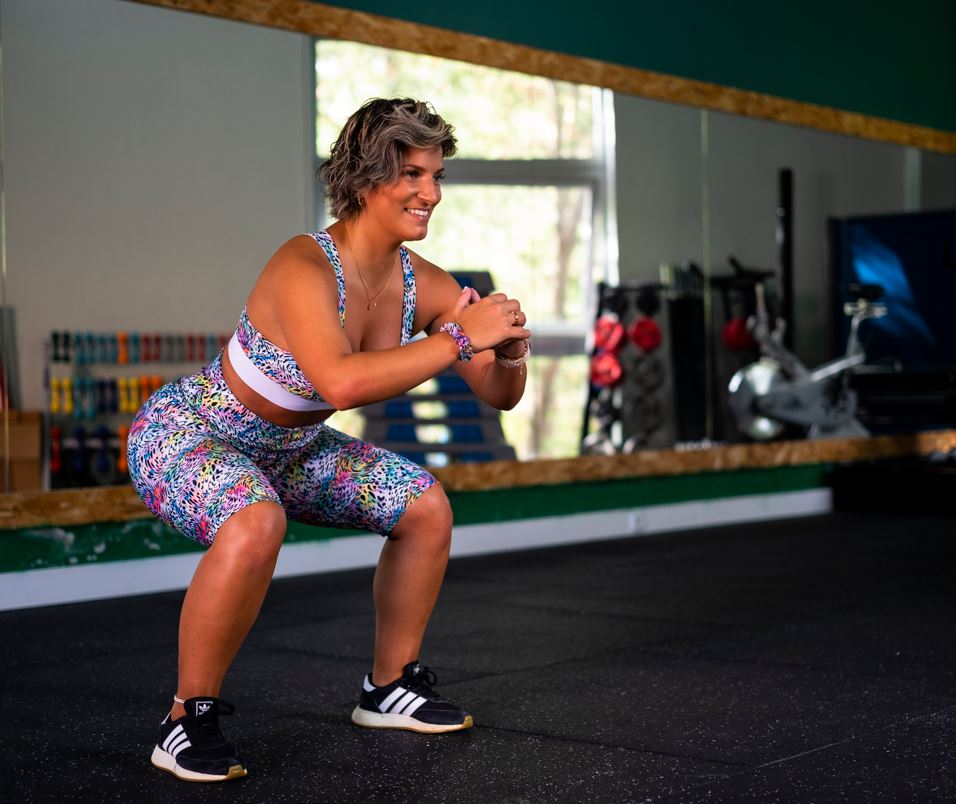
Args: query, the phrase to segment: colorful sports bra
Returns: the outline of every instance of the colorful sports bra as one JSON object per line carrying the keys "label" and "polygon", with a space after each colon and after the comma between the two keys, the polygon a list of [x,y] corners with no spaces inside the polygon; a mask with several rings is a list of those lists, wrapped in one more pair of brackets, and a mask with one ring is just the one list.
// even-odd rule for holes
{"label": "colorful sports bra", "polygon": [[[291,353],[268,340],[252,325],[244,307],[236,330],[227,347],[230,361],[237,374],[248,386],[273,403],[289,410],[298,411],[330,410],[334,407],[321,398],[304,374]],[[400,253],[403,275],[403,306],[401,344],[405,345],[411,338],[416,299],[415,278],[408,250],[401,246]],[[340,326],[345,326],[345,281],[341,260],[336,246],[328,231],[309,233],[323,249],[334,270],[338,288],[338,310]]]}

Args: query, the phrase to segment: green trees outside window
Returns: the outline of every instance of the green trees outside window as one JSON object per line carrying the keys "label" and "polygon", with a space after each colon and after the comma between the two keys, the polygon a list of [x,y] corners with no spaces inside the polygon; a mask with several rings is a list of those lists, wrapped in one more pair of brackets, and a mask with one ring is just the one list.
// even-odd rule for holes
{"label": "green trees outside window", "polygon": [[[320,40],[316,42],[316,167],[322,162],[347,116],[371,97],[413,97],[426,100],[455,127],[459,142],[459,156],[447,162],[444,197],[426,240],[413,246],[420,254],[449,270],[489,270],[497,287],[521,299],[535,333],[535,355],[529,363],[529,389],[518,408],[502,418],[506,434],[521,458],[576,456],[587,378],[584,339],[590,324],[591,292],[599,278],[615,279],[616,267],[609,262],[615,252],[608,211],[611,170],[607,132],[612,128],[610,95],[604,90],[466,63],[347,42]],[[358,418],[339,413],[333,423],[351,433],[360,431]],[[319,189],[320,227],[329,221]]]}

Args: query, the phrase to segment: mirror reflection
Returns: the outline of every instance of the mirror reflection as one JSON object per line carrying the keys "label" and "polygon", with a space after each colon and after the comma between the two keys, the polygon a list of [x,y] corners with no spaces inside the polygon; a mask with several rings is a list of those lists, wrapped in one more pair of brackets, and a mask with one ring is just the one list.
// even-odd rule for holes
{"label": "mirror reflection", "polygon": [[[907,368],[909,384],[931,383],[950,357],[951,328],[940,312],[953,290],[952,213],[956,175],[953,157],[637,98],[542,78],[110,0],[11,0],[2,6],[5,233],[3,348],[10,489],[125,483],[122,443],[131,412],[156,383],[193,370],[221,348],[256,277],[278,243],[330,223],[314,174],[344,118],[368,97],[406,95],[426,98],[457,128],[461,155],[449,163],[445,197],[420,254],[456,273],[489,272],[490,284],[522,299],[536,334],[527,393],[518,408],[500,418],[505,438],[519,459],[689,446],[810,433],[814,408],[852,384],[842,368],[799,390],[772,372],[746,374],[743,413],[734,413],[728,388],[738,372],[771,356],[810,376],[847,351],[851,317],[842,308],[868,300],[848,285],[883,285],[886,316],[867,316],[857,331],[861,345],[880,335],[853,376],[865,375],[869,390],[856,386],[858,420],[870,433],[887,430],[878,399]],[[441,446],[453,438],[448,406],[425,388],[409,417],[429,463],[455,460]],[[804,420],[763,422],[773,404],[752,399],[775,384],[804,401]],[[359,412],[343,411],[332,424],[359,435],[367,424]],[[933,241],[935,251],[911,254],[896,244]],[[917,229],[936,214],[942,222],[939,237]],[[913,332],[925,340],[914,354]],[[767,313],[760,330],[760,298]]]}
{"label": "mirror reflection", "polygon": [[[956,332],[946,311],[954,291],[954,191],[956,176],[953,157],[724,114],[696,111],[619,95],[615,99],[620,266],[624,293],[609,291],[596,332],[598,389],[593,388],[587,447],[597,452],[789,438],[843,437],[944,427],[952,423],[951,348]],[[641,309],[641,299],[658,283],[664,300],[656,314]],[[605,336],[618,343],[612,348],[599,348]]]}

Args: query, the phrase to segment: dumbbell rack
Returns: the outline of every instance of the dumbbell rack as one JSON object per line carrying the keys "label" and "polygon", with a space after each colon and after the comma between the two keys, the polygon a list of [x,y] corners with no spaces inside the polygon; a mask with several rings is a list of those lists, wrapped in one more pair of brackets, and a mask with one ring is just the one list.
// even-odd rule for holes
{"label": "dumbbell rack", "polygon": [[55,488],[121,484],[129,481],[125,458],[127,437],[131,420],[147,397],[168,381],[192,371],[215,357],[228,340],[228,335],[204,334],[116,332],[103,333],[54,331],[45,343],[44,384],[47,405],[44,417],[44,448],[43,481],[45,488]]}
{"label": "dumbbell rack", "polygon": [[[602,282],[598,284],[595,329],[590,348],[591,369],[581,435],[581,454],[611,454],[647,448],[664,423],[665,413],[661,397],[667,374],[666,363],[658,353],[663,330],[657,320],[661,307],[661,283],[633,280],[614,286]],[[602,329],[610,339],[597,336]]]}

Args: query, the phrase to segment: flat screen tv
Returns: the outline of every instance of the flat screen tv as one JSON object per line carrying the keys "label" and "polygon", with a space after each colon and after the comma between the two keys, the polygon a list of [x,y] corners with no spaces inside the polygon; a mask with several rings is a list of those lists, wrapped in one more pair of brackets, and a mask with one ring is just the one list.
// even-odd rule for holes
{"label": "flat screen tv", "polygon": [[867,363],[895,364],[904,369],[936,369],[956,366],[956,210],[866,216],[829,220],[833,298],[830,326],[831,350],[834,355],[843,353],[850,321],[843,313],[843,303],[852,299],[845,286],[852,283],[877,284],[884,288],[883,302],[888,309],[885,318],[866,320],[861,329],[861,337],[867,353]]}

